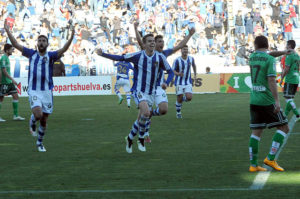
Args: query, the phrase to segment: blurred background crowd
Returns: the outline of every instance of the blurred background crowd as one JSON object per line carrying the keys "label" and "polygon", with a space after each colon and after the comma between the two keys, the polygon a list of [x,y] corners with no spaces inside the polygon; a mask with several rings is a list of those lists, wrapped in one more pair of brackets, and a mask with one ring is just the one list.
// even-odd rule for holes
{"label": "blurred background crowd", "polygon": [[[30,48],[35,48],[37,36],[41,34],[48,36],[50,45],[48,50],[55,50],[63,46],[68,37],[70,24],[75,26],[76,35],[71,47],[62,59],[64,63],[72,65],[76,64],[81,67],[81,75],[88,75],[93,74],[93,70],[103,60],[94,53],[95,48],[100,47],[106,52],[117,54],[134,52],[139,50],[135,37],[133,22],[139,21],[139,30],[143,36],[148,33],[163,34],[165,42],[165,48],[172,48],[189,33],[189,28],[195,28],[196,32],[188,44],[190,48],[190,53],[196,57],[210,55],[224,59],[222,63],[226,66],[246,65],[249,54],[253,49],[253,41],[255,36],[264,35],[269,38],[270,48],[274,50],[283,50],[287,40],[295,38],[293,34],[299,26],[299,0],[241,0],[237,1],[231,0],[0,0],[0,42],[1,46],[8,41],[3,29],[3,23],[6,18],[14,35],[21,44]],[[97,74],[108,74],[116,72],[113,68],[107,68],[103,66]],[[233,9],[229,9],[229,4],[233,5]]]}

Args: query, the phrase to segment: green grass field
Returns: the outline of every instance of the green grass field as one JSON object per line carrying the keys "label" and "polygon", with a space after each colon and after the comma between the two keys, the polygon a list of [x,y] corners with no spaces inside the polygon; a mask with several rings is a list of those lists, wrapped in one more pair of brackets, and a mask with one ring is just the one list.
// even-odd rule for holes
{"label": "green grass field", "polygon": [[[117,96],[88,96],[54,97],[54,112],[50,117],[44,142],[47,153],[38,153],[35,144],[36,139],[30,136],[28,129],[28,119],[30,115],[29,103],[27,98],[20,98],[20,115],[27,118],[25,122],[18,122],[12,121],[12,107],[10,98],[6,98],[2,106],[1,116],[8,121],[0,124],[0,198],[32,198],[36,199],[103,198],[150,198],[154,199],[167,198],[177,199],[246,198],[284,198],[288,199],[300,197],[300,160],[299,156],[300,124],[296,124],[279,158],[279,164],[287,170],[283,173],[273,172],[262,190],[249,190],[256,175],[248,172],[249,163],[248,146],[250,131],[248,127],[249,123],[249,94],[204,94],[194,96],[192,103],[184,103],[182,111],[184,119],[178,120],[175,116],[175,95],[169,95],[169,113],[165,116],[152,118],[152,123],[150,132],[152,143],[147,145],[147,153],[139,152],[135,141],[132,154],[126,154],[124,137],[128,134],[138,112],[132,100],[132,107],[129,111],[125,104],[117,105]],[[266,130],[260,145],[260,163],[268,152],[274,130]],[[300,107],[299,96],[294,100]]]}

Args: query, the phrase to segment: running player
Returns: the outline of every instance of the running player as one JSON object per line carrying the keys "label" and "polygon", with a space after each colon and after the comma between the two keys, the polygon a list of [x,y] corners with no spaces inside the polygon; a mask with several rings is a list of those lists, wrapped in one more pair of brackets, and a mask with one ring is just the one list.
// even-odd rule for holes
{"label": "running player", "polygon": [[[13,111],[14,117],[13,115],[13,120],[18,121],[22,121],[26,119],[20,116],[19,117],[18,110],[19,98],[16,86],[18,85],[17,83],[11,75],[10,72],[10,65],[9,56],[12,55],[12,54],[14,50],[13,46],[9,44],[5,44],[4,47],[4,55],[1,57],[0,62],[0,67],[1,71],[0,71],[2,79],[1,81],[0,96],[0,111],[1,109],[2,103],[4,99],[4,96],[8,95],[12,95],[13,101],[12,99]],[[0,122],[5,122],[5,120],[0,117]]]}
{"label": "running player", "polygon": [[43,138],[45,134],[47,121],[48,117],[52,113],[53,109],[53,97],[52,93],[53,83],[53,64],[56,59],[57,61],[70,46],[74,36],[74,30],[72,27],[72,32],[70,38],[63,47],[57,51],[49,52],[46,50],[49,45],[47,36],[43,35],[38,36],[37,43],[37,50],[29,49],[25,47],[20,45],[16,40],[10,31],[6,21],[4,22],[4,28],[12,44],[12,46],[22,52],[23,56],[29,58],[29,62],[28,91],[30,106],[33,114],[31,115],[30,124],[30,130],[32,135],[36,137],[36,122],[40,120],[40,125],[38,131],[38,138],[36,144],[39,152],[47,152],[43,144]]}
{"label": "running player", "polygon": [[176,93],[177,97],[176,106],[176,117],[178,118],[182,118],[181,110],[183,101],[188,102],[192,100],[192,84],[191,71],[191,67],[193,68],[194,74],[194,79],[196,79],[196,74],[197,74],[195,61],[194,58],[188,55],[188,47],[186,44],[181,50],[182,55],[176,59],[175,60],[173,64],[174,75],[175,74],[176,75],[175,79]]}
{"label": "running player", "polygon": [[160,69],[162,68],[167,71],[169,75],[166,82],[161,86],[165,89],[172,80],[174,75],[172,70],[167,61],[164,55],[155,51],[155,44],[154,37],[152,34],[148,34],[143,37],[143,45],[145,46],[145,50],[135,53],[119,56],[102,53],[102,49],[98,49],[97,54],[104,57],[117,61],[126,61],[134,63],[134,74],[133,85],[131,91],[135,101],[139,109],[138,119],[133,123],[132,130],[126,138],[126,150],[128,153],[132,153],[132,149],[133,139],[139,130],[138,150],[142,151],[147,151],[144,142],[144,136],[146,129],[146,123],[148,123],[150,119],[150,111],[152,106],[154,102],[154,97],[156,86],[158,79]]}
{"label": "running player", "polygon": [[[161,71],[160,74],[160,81],[157,82],[157,87],[155,95],[155,101],[156,109],[151,111],[151,116],[157,116],[164,115],[167,113],[168,109],[168,100],[167,95],[165,91],[161,86],[161,84],[163,84],[165,80],[163,71]],[[166,57],[167,57],[171,55],[176,52],[184,46],[186,45],[189,40],[193,35],[195,33],[195,29],[193,28],[189,30],[189,34],[176,46],[173,48],[168,49],[164,50],[164,43],[163,36],[158,34],[155,38],[155,50],[161,53]],[[137,40],[141,48],[144,49],[144,48],[141,35],[138,31],[138,27],[139,23],[135,21],[134,26],[135,32]],[[146,126],[146,130],[147,129],[145,134],[146,138],[146,142],[151,142],[151,138],[150,140],[148,129],[149,130],[151,121]]]}
{"label": "running player", "polygon": [[116,75],[117,80],[115,86],[115,92],[119,98],[119,104],[121,104],[123,100],[123,98],[119,90],[122,86],[126,94],[127,104],[128,108],[130,108],[131,95],[130,90],[129,71],[131,69],[133,69],[133,67],[130,62],[122,61],[118,62],[114,65],[117,67],[117,77]]}
{"label": "running player", "polygon": [[257,165],[259,142],[263,132],[266,127],[271,128],[276,127],[277,129],[275,134],[273,137],[270,152],[264,160],[264,163],[278,171],[284,171],[284,169],[277,164],[275,157],[283,143],[285,137],[289,130],[287,123],[288,121],[285,116],[281,111],[276,82],[276,65],[274,57],[267,54],[268,46],[268,39],[264,36],[257,36],[254,42],[255,52],[250,55],[249,63],[251,71],[251,77],[252,85],[250,99],[250,114],[251,120],[250,127],[252,131],[249,142],[250,165],[249,170],[251,172],[262,171],[266,171],[266,169]]}
{"label": "running player", "polygon": [[300,60],[299,56],[294,50],[296,46],[296,42],[293,40],[288,40],[286,49],[289,50],[293,50],[294,52],[290,54],[286,55],[285,63],[285,67],[281,75],[281,80],[280,85],[282,85],[282,82],[285,76],[284,93],[284,97],[286,100],[285,115],[288,116],[289,112],[292,110],[296,117],[297,122],[300,118],[299,113],[295,103],[293,99],[296,93],[298,87],[299,81],[299,68]]}

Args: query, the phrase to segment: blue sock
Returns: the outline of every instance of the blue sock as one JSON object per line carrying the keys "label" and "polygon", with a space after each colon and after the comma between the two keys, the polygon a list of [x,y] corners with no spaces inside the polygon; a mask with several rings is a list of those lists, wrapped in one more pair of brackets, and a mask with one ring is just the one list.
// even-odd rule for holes
{"label": "blue sock", "polygon": [[37,145],[40,145],[43,141],[43,136],[44,138],[46,128],[41,126],[40,126],[38,130],[38,136]]}
{"label": "blue sock", "polygon": [[160,115],[159,108],[160,107],[156,108],[156,109],[152,111],[152,116],[159,116]]}
{"label": "blue sock", "polygon": [[176,109],[177,113],[180,113],[181,112],[182,104],[177,102],[176,100]]}
{"label": "blue sock", "polygon": [[139,124],[137,119],[132,126],[131,132],[130,132],[128,136],[132,141],[134,138],[137,134],[139,128]]}
{"label": "blue sock", "polygon": [[140,120],[139,121],[139,138],[144,138],[145,135],[144,135],[146,131],[146,126],[148,125],[146,125],[150,119],[147,117],[141,116]]}

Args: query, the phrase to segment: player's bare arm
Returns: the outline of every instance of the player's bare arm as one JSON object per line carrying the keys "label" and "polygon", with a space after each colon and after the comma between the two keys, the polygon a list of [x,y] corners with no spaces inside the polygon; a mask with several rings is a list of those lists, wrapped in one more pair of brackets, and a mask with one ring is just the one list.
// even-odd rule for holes
{"label": "player's bare arm", "polygon": [[275,107],[276,105],[274,112],[277,113],[280,111],[280,105],[277,89],[276,81],[276,77],[274,76],[270,77],[268,77],[268,84],[271,92],[275,100]]}
{"label": "player's bare arm", "polygon": [[134,23],[134,27],[136,38],[138,42],[138,43],[142,50],[144,50],[144,46],[142,40],[142,38],[138,30],[139,22],[137,21],[135,22]]}
{"label": "player's bare arm", "polygon": [[267,53],[270,55],[274,57],[278,57],[283,55],[290,54],[294,52],[294,50],[286,50],[282,51],[274,51]]}
{"label": "player's bare arm", "polygon": [[71,44],[74,37],[75,31],[74,27],[72,25],[71,30],[71,35],[69,39],[63,47],[64,48],[62,48],[57,51],[58,55],[58,57],[60,57],[67,51]]}
{"label": "player's bare arm", "polygon": [[173,48],[172,54],[174,53],[185,46],[188,42],[191,37],[192,37],[195,32],[195,28],[193,28],[189,30],[189,34],[176,46]]}
{"label": "player's bare arm", "polygon": [[2,72],[4,75],[5,76],[11,80],[13,81],[11,82],[15,85],[17,85],[17,83],[7,72],[6,68],[2,68]]}
{"label": "player's bare arm", "polygon": [[282,85],[284,77],[286,76],[286,73],[287,75],[290,69],[289,65],[288,67],[287,65],[282,72],[281,77],[280,85]]}
{"label": "player's bare arm", "polygon": [[194,79],[196,79],[197,73],[197,68],[195,62],[196,61],[193,61],[193,65],[192,65],[194,73]]}
{"label": "player's bare arm", "polygon": [[184,76],[183,72],[178,72],[174,70],[175,71],[173,71],[176,76],[184,77],[182,76]]}
{"label": "player's bare arm", "polygon": [[6,20],[5,19],[4,25],[4,29],[6,32],[9,39],[10,40],[13,47],[22,52],[23,52],[23,46],[19,44],[15,38],[12,34],[9,29],[9,27]]}

